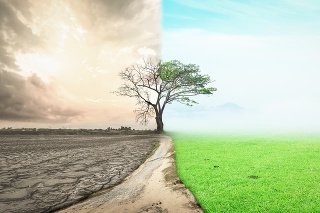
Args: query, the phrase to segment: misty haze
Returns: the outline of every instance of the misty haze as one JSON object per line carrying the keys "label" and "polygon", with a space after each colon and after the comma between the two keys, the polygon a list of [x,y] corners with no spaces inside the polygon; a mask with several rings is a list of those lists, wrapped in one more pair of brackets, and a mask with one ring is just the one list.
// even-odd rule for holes
{"label": "misty haze", "polygon": [[0,0],[0,212],[54,212],[67,213],[90,212],[172,212],[176,213],[247,212],[320,212],[320,83],[320,59],[320,3],[316,0],[227,1],[167,0],[67,0]]}

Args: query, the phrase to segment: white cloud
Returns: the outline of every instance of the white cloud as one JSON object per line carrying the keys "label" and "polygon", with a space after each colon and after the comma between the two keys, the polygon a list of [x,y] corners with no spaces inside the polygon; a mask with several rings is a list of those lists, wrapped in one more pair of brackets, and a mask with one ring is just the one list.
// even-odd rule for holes
{"label": "white cloud", "polygon": [[[201,127],[200,120],[207,125],[212,118],[212,123],[222,124],[226,127],[235,126],[239,127],[260,125],[267,127],[275,126],[292,127],[299,123],[311,128],[320,127],[318,122],[320,111],[320,85],[318,81],[320,77],[320,62],[317,58],[320,48],[320,36],[307,35],[303,36],[296,36],[292,35],[282,36],[227,35],[214,33],[203,30],[192,29],[188,30],[163,31],[163,50],[162,55],[164,60],[178,59],[185,63],[194,63],[199,65],[203,73],[208,73],[215,81],[213,85],[218,89],[211,98],[203,97],[198,99],[201,104],[212,106],[229,102],[233,102],[246,108],[247,114],[239,119],[226,119],[226,117],[214,114],[205,121],[206,117],[198,120]],[[176,119],[177,122],[185,124],[184,118]],[[180,105],[180,110],[184,110],[184,106]]]}
{"label": "white cloud", "polygon": [[145,47],[140,48],[138,50],[138,54],[143,57],[146,58],[153,57],[157,54],[156,53],[153,49]]}
{"label": "white cloud", "polygon": [[35,73],[43,79],[43,80],[48,81],[50,77],[61,70],[62,67],[60,61],[56,58],[49,55],[47,55],[36,53],[29,53],[25,54],[19,53],[15,55],[16,63],[19,67],[22,73],[21,74],[25,76],[29,76],[33,73]]}

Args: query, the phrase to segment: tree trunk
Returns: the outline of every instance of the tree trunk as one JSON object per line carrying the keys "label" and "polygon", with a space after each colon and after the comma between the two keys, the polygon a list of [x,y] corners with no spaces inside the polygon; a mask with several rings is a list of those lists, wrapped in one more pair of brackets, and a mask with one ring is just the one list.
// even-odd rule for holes
{"label": "tree trunk", "polygon": [[162,119],[162,115],[157,115],[156,117],[157,131],[157,132],[162,133],[164,129],[162,128],[164,127]]}

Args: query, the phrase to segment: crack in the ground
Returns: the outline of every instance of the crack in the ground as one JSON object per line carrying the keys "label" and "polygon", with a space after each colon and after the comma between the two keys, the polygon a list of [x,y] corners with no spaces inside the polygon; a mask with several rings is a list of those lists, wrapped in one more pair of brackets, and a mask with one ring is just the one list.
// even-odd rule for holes
{"label": "crack in the ground", "polygon": [[91,195],[92,193],[102,189],[106,189],[120,183],[125,177],[136,169],[149,155],[156,144],[154,135],[148,136],[125,136],[124,138],[118,137],[75,136],[71,137],[57,136],[47,136],[47,138],[32,136],[21,137],[15,136],[0,136],[0,144],[1,148],[0,155],[0,212],[52,212],[77,202]]}

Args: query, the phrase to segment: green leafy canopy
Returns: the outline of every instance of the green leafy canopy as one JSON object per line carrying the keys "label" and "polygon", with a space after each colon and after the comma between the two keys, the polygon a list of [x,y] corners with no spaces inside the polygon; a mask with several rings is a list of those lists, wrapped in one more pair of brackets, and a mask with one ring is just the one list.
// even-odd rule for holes
{"label": "green leafy canopy", "polygon": [[122,86],[118,88],[115,94],[136,98],[138,107],[135,111],[137,120],[141,121],[141,123],[146,124],[149,118],[155,115],[158,127],[157,126],[158,131],[162,131],[163,127],[162,118],[163,112],[167,104],[170,104],[175,101],[191,106],[197,102],[191,99],[192,96],[201,95],[210,95],[217,89],[212,87],[207,87],[208,84],[212,82],[209,75],[201,75],[200,72],[199,66],[192,64],[184,64],[177,60],[174,60],[166,62],[159,61],[158,63],[153,63],[151,61],[144,61],[144,64],[136,64],[131,66],[120,72],[120,77],[125,81]]}
{"label": "green leafy canopy", "polygon": [[184,64],[177,60],[174,60],[166,62],[161,62],[158,70],[161,80],[162,80],[161,84],[162,92],[169,93],[170,98],[166,101],[169,103],[176,101],[188,105],[198,103],[191,99],[190,100],[190,96],[194,96],[202,94],[205,95],[209,95],[218,89],[211,87],[206,87],[208,83],[212,83],[210,76],[206,75],[201,75],[200,72],[199,66],[194,64]]}

